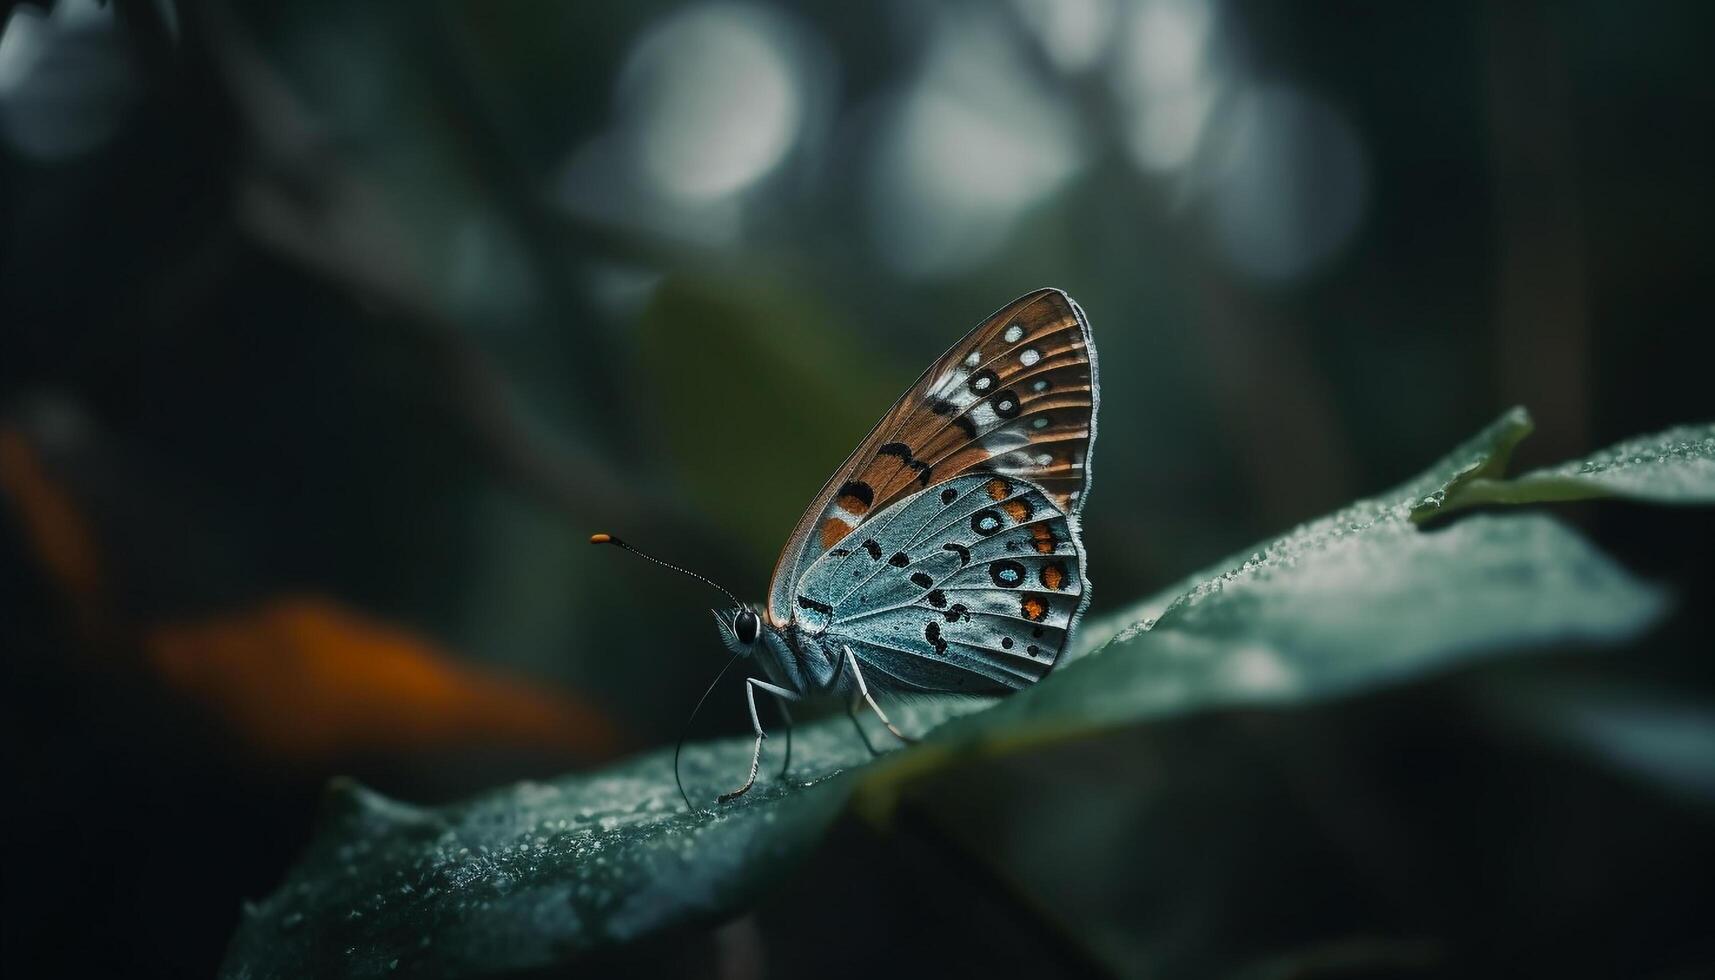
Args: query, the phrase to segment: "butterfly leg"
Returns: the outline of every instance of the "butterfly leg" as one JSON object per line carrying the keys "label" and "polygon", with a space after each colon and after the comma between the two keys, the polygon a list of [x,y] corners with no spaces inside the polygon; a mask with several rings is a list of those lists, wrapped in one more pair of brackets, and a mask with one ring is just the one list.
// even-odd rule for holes
{"label": "butterfly leg", "polygon": [[846,702],[846,711],[857,733],[873,757],[881,756],[881,752],[874,747],[859,720],[856,711],[856,699],[854,698]]}
{"label": "butterfly leg", "polygon": [[863,699],[891,733],[900,740],[908,744],[915,743],[915,739],[902,733],[891,721],[881,709],[868,690],[857,661],[849,646],[843,648],[848,662],[853,672],[858,690]]}
{"label": "butterfly leg", "polygon": [[783,763],[778,777],[784,779],[790,767],[793,742],[793,721],[787,706],[787,701],[783,699],[777,702],[786,726],[786,744]]}
{"label": "butterfly leg", "polygon": [[[856,714],[856,697],[846,700],[845,707],[846,713],[859,737],[872,757],[879,757],[881,754],[871,742]],[[834,674],[827,684],[829,689],[837,688],[847,666],[848,659],[842,655],[837,661]]]}
{"label": "butterfly leg", "polygon": [[720,795],[719,800],[723,803],[728,802],[748,792],[754,785],[759,769],[762,744],[767,736],[761,725],[755,702],[755,691],[759,688],[775,696],[783,702],[797,700],[798,696],[789,690],[755,678],[746,678],[746,698],[755,737],[752,758],[747,778],[744,784],[734,791]]}

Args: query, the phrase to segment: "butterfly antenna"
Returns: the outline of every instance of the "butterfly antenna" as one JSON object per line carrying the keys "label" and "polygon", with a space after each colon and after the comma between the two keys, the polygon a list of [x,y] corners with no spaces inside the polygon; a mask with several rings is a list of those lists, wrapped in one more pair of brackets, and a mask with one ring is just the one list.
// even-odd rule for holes
{"label": "butterfly antenna", "polygon": [[704,583],[725,594],[732,602],[733,606],[740,607],[744,605],[728,590],[705,576],[680,566],[656,558],[634,547],[621,539],[606,533],[598,533],[591,536],[589,540],[591,544],[611,544],[657,565],[680,573]]}
{"label": "butterfly antenna", "polygon": [[742,652],[732,656],[713,680],[697,703],[681,730],[676,743],[674,757],[674,769],[675,781],[689,811],[696,812],[696,808],[692,803],[683,785],[680,773],[680,758],[683,746],[689,733],[691,726],[704,703],[733,665],[742,657]]}

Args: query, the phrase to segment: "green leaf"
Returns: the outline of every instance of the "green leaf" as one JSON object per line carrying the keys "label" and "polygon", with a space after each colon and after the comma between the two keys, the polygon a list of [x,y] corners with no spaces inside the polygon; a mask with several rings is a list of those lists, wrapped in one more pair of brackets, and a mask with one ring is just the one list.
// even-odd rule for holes
{"label": "green leaf", "polygon": [[[1513,450],[1535,427],[1524,408],[1515,407],[1412,479],[1369,500],[1356,503],[1334,515],[1303,525],[1270,546],[1291,547],[1293,541],[1303,542],[1334,536],[1337,528],[1390,522],[1406,514],[1401,508],[1433,507],[1469,482],[1503,472]],[[1232,556],[1199,571],[1148,598],[1116,613],[1086,623],[1078,634],[1082,650],[1094,649],[1122,633],[1133,634],[1153,623],[1181,597],[1242,567],[1258,553],[1255,548]]]}
{"label": "green leaf", "polygon": [[[624,942],[675,926],[713,921],[744,907],[810,848],[855,792],[863,812],[883,817],[903,783],[970,757],[1221,706],[1305,702],[1418,676],[1483,657],[1559,644],[1615,642],[1634,636],[1658,618],[1666,602],[1570,530],[1542,515],[1485,515],[1426,532],[1413,523],[1413,508],[1498,473],[1530,422],[1516,409],[1412,481],[1234,557],[1115,617],[1086,624],[1080,645],[1047,680],[996,705],[937,698],[898,707],[906,728],[930,734],[919,744],[872,761],[842,716],[799,728],[789,780],[766,775],[748,797],[711,811],[683,812],[673,780],[670,752],[659,752],[603,772],[509,787],[466,803],[436,808],[407,807],[348,784],[335,788],[326,825],[276,894],[247,911],[227,958],[225,976],[249,978],[326,975],[470,976],[550,966],[592,947]],[[748,765],[748,738],[688,747],[683,775],[693,797],[706,801],[739,780]]]}
{"label": "green leaf", "polygon": [[1715,504],[1715,423],[1683,426],[1622,442],[1583,459],[1543,469],[1511,479],[1503,479],[1504,463],[1450,487],[1444,497],[1424,500],[1413,515],[1420,521],[1469,507],[1487,504],[1522,504],[1604,498],[1618,498],[1661,504]]}
{"label": "green leaf", "polygon": [[[669,926],[711,920],[748,901],[816,840],[843,804],[847,789],[835,776],[845,758],[814,743],[831,741],[799,738],[822,779],[763,784],[750,796],[717,812],[686,813],[673,781],[671,752],[657,752],[602,772],[543,783],[522,783],[453,806],[421,808],[395,802],[345,780],[331,786],[322,827],[284,884],[266,901],[246,908],[222,975],[237,978],[325,976],[476,976],[543,966],[588,948],[630,940]],[[744,770],[749,740],[700,746],[685,760],[686,785],[718,785]]]}

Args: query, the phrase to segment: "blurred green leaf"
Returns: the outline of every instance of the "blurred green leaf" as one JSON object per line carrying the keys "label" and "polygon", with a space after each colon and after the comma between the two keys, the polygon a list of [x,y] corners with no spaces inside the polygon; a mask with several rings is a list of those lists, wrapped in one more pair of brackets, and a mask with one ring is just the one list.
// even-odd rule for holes
{"label": "blurred green leaf", "polygon": [[[1241,554],[1116,618],[1090,623],[1084,642],[1047,681],[989,708],[971,701],[931,700],[901,706],[908,726],[930,734],[915,747],[870,760],[842,717],[800,728],[789,779],[764,779],[750,795],[718,810],[686,813],[679,807],[669,752],[660,752],[601,773],[510,787],[467,803],[430,810],[404,806],[349,785],[336,789],[328,823],[277,893],[248,911],[227,958],[226,976],[248,978],[320,975],[466,976],[545,966],[592,947],[625,942],[674,925],[712,921],[743,907],[810,847],[855,791],[865,811],[882,816],[902,783],[968,757],[1224,705],[1300,703],[1417,676],[1479,657],[1566,643],[1616,642],[1635,635],[1657,619],[1666,602],[1574,533],[1543,515],[1488,515],[1425,532],[1412,521],[1414,505],[1497,472],[1530,423],[1516,409],[1412,481]],[[747,765],[748,738],[693,746],[685,754],[685,782],[695,798],[708,799],[738,780]]]}
{"label": "blurred green leaf", "polygon": [[788,288],[725,279],[680,277],[662,283],[640,320],[638,357],[651,391],[661,393],[646,406],[651,430],[662,434],[700,511],[729,525],[754,547],[759,560],[771,560],[800,511],[851,445],[855,446],[879,415],[877,405],[887,405],[911,380],[909,374],[887,383],[841,340],[859,332],[838,327],[838,315],[808,295]]}
{"label": "blurred green leaf", "polygon": [[1682,691],[1657,684],[1617,684],[1608,678],[1554,676],[1543,678],[1519,678],[1486,687],[1481,695],[1495,716],[1520,725],[1549,744],[1587,756],[1663,791],[1705,805],[1715,803],[1715,708]]}
{"label": "blurred green leaf", "polygon": [[1662,504],[1715,504],[1715,423],[1683,426],[1622,442],[1584,458],[1503,480],[1505,460],[1449,487],[1443,496],[1430,495],[1420,502],[1412,517],[1420,521],[1461,509],[1486,504],[1522,504],[1604,498],[1620,498]]}

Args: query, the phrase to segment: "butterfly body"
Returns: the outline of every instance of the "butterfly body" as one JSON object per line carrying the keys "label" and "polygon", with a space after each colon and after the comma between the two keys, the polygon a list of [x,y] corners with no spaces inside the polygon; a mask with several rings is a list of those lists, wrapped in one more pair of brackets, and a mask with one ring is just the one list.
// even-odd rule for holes
{"label": "butterfly body", "polygon": [[759,689],[782,704],[825,696],[861,700],[897,735],[874,694],[1005,695],[1037,682],[1053,668],[1090,599],[1078,519],[1089,484],[1099,391],[1094,347],[1083,311],[1061,290],[1041,289],[1020,297],[986,319],[932,364],[894,405],[820,490],[795,527],[777,563],[764,607],[713,611],[722,639],[735,655],[752,657],[766,677],[746,681],[746,696],[756,741],[749,779],[728,800],[754,784],[764,735],[754,700]]}

